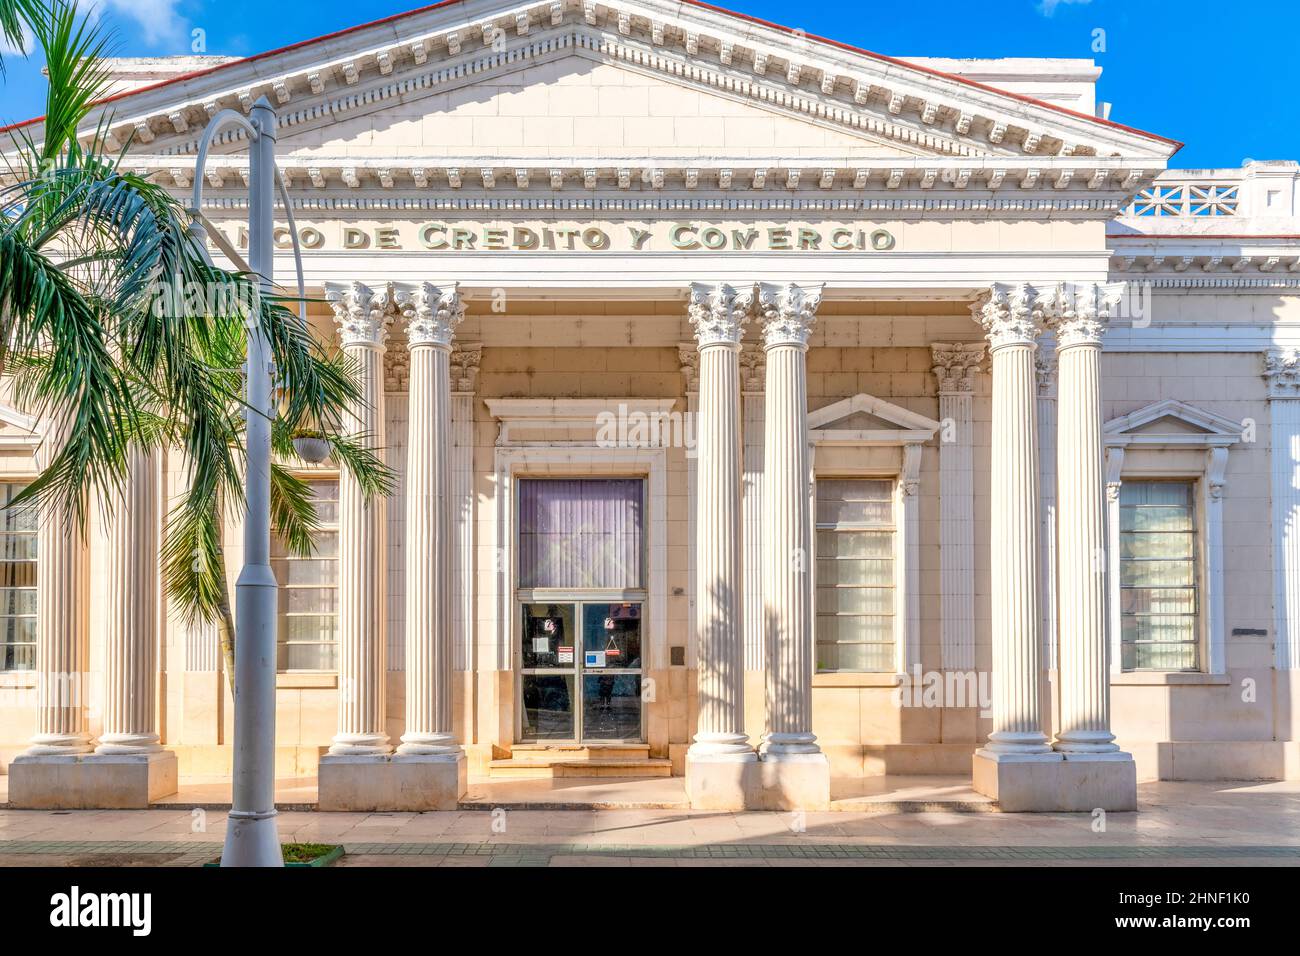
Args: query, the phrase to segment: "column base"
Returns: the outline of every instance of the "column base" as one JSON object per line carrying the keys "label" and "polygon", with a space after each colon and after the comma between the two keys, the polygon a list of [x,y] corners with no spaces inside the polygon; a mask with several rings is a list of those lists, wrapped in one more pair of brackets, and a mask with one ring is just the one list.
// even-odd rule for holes
{"label": "column base", "polygon": [[776,753],[769,751],[761,756],[756,769],[756,785],[749,796],[747,808],[762,810],[827,810],[830,802],[830,763],[825,753]]}
{"label": "column base", "polygon": [[387,734],[381,733],[359,734],[345,734],[339,733],[332,738],[329,754],[333,756],[382,756],[390,754],[392,751]]}
{"label": "column base", "polygon": [[415,812],[456,809],[460,798],[467,791],[467,761],[463,749],[450,754],[321,755],[318,772],[318,808],[322,811],[402,811]]}
{"label": "column base", "polygon": [[1130,753],[1122,752],[1099,754],[1006,754],[980,750],[972,757],[972,784],[976,791],[997,801],[999,808],[1005,812],[1090,812],[1097,809],[1119,812],[1137,810],[1136,766]]}
{"label": "column base", "polygon": [[145,809],[156,799],[178,792],[178,765],[175,753],[163,750],[140,754],[20,755],[9,766],[9,799],[12,807],[26,809]]}
{"label": "column base", "polygon": [[745,752],[727,753],[697,753],[689,751],[686,756],[686,793],[692,809],[731,810],[745,809],[749,798],[756,788],[758,759],[754,750]]}

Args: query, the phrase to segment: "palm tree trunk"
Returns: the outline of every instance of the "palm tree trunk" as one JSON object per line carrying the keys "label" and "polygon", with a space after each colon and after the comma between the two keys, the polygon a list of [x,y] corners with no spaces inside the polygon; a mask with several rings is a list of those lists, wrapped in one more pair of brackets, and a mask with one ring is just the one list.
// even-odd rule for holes
{"label": "palm tree trunk", "polygon": [[218,609],[220,616],[220,646],[232,699],[235,697],[236,690],[235,679],[235,623],[230,604],[225,565],[224,547],[218,551],[218,572],[220,580],[220,597],[218,601]]}
{"label": "palm tree trunk", "polygon": [[220,617],[220,647],[232,700],[236,693],[235,668],[235,649],[236,631],[235,622],[231,606],[225,559],[225,527],[224,496],[218,492],[214,506],[216,517],[217,538],[216,542],[215,565],[219,581],[219,597],[217,601],[217,610]]}

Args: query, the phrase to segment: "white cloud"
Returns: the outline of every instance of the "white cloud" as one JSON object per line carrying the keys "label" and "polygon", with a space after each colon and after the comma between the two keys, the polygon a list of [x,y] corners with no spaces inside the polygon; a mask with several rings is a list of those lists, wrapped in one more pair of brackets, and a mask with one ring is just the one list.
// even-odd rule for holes
{"label": "white cloud", "polygon": [[25,23],[20,23],[22,35],[21,44],[16,45],[0,32],[0,56],[26,56],[33,50],[34,38]]}
{"label": "white cloud", "polygon": [[[112,13],[115,21],[133,21],[133,26],[140,30],[140,39],[150,47],[186,42],[186,48],[166,51],[179,54],[188,53],[188,24],[178,13],[179,0],[104,0],[104,8]],[[124,39],[129,38],[130,28],[121,28],[118,34]]]}
{"label": "white cloud", "polygon": [[1058,6],[1075,4],[1084,5],[1091,3],[1093,0],[1040,0],[1038,8],[1041,13],[1047,17],[1051,17]]}

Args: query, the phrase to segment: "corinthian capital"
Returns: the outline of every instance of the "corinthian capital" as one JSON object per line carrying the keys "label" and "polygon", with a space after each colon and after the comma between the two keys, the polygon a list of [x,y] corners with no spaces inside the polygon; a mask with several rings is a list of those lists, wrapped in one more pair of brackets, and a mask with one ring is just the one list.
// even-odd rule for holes
{"label": "corinthian capital", "polygon": [[823,286],[819,284],[811,286],[800,286],[790,283],[783,285],[760,283],[759,288],[759,305],[765,349],[781,345],[792,345],[806,347],[821,299]]}
{"label": "corinthian capital", "polygon": [[943,393],[964,392],[970,393],[973,389],[974,376],[980,371],[985,355],[986,347],[984,343],[933,343],[931,346],[933,363],[932,370],[938,380],[939,391]]}
{"label": "corinthian capital", "polygon": [[455,328],[464,318],[465,304],[459,294],[456,282],[442,288],[428,282],[422,282],[410,293],[399,293],[398,298],[402,316],[407,320],[407,336],[411,348],[428,345],[450,348]]}
{"label": "corinthian capital", "polygon": [[1264,375],[1266,379],[1269,398],[1300,398],[1300,347],[1278,347],[1269,349],[1264,355]]}
{"label": "corinthian capital", "polygon": [[387,324],[394,311],[395,293],[391,283],[382,292],[376,292],[361,282],[354,281],[338,287],[327,287],[327,300],[331,306],[343,346],[359,346],[382,347],[387,336]]}
{"label": "corinthian capital", "polygon": [[476,388],[481,359],[482,343],[458,343],[453,345],[450,361],[451,392],[474,392]]}
{"label": "corinthian capital", "polygon": [[738,290],[725,283],[711,284],[691,283],[688,316],[694,330],[698,348],[721,344],[738,346],[746,322],[753,306],[755,294],[752,286]]}
{"label": "corinthian capital", "polygon": [[1041,296],[1046,323],[1056,333],[1058,349],[1081,345],[1100,345],[1110,318],[1123,295],[1124,283],[1061,283],[1051,288]]}
{"label": "corinthian capital", "polygon": [[992,349],[1014,345],[1033,345],[1042,330],[1044,317],[1038,291],[1028,284],[1008,285],[996,283],[976,301],[972,308],[975,320],[982,326]]}

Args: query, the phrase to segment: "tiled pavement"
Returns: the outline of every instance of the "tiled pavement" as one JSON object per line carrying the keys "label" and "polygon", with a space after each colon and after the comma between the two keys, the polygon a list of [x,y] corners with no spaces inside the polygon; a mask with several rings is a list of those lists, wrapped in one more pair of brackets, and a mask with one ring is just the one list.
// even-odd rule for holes
{"label": "tiled pavement", "polygon": [[[770,865],[835,863],[865,865],[1022,865],[1099,864],[1118,865],[1203,864],[1300,865],[1300,847],[1223,845],[1205,846],[945,846],[836,844],[649,845],[590,843],[376,843],[345,843],[346,855],[341,865],[418,866],[456,865],[509,866],[617,865],[641,862],[672,866],[684,864],[749,864]],[[198,866],[213,860],[219,848],[190,841],[121,841],[108,843],[53,841],[13,841],[0,844],[0,866],[118,866],[123,865]]]}
{"label": "tiled pavement", "polygon": [[[1162,783],[1141,785],[1141,812],[1107,815],[1103,832],[1090,814],[1026,814],[931,812],[728,813],[677,809],[576,810],[465,810],[441,813],[355,813],[283,812],[278,819],[283,841],[343,843],[348,853],[338,865],[466,866],[663,865],[677,866],[752,865],[1022,866],[1027,865],[1300,865],[1300,782],[1279,783]],[[225,812],[180,807],[137,811],[0,811],[0,865],[199,865],[216,857],[224,834]]]}

